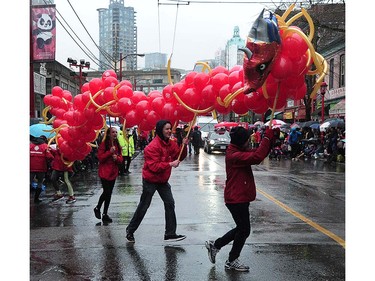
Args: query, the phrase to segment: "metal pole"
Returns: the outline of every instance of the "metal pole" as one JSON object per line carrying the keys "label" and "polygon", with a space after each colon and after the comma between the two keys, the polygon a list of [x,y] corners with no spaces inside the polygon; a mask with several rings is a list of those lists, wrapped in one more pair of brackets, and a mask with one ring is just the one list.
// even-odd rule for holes
{"label": "metal pole", "polygon": [[122,61],[123,57],[122,59],[122,53],[120,53],[120,66],[119,77],[119,81],[122,81]]}
{"label": "metal pole", "polygon": [[79,66],[79,87],[78,94],[80,94],[82,86],[82,67],[84,66],[80,65]]}
{"label": "metal pole", "polygon": [[324,94],[322,94],[322,109],[321,113],[322,117],[322,124],[324,121]]}

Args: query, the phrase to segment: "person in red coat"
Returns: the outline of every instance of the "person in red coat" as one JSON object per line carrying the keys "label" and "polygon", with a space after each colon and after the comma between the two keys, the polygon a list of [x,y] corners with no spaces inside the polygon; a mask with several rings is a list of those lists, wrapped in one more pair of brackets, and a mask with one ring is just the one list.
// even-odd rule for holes
{"label": "person in red coat", "polygon": [[[238,259],[247,238],[250,234],[250,217],[249,208],[250,202],[255,200],[256,196],[256,188],[251,165],[258,165],[267,157],[274,139],[274,131],[271,129],[266,129],[264,136],[258,148],[250,149],[249,144],[250,132],[242,127],[234,127],[230,132],[231,142],[226,151],[225,161],[226,165],[226,183],[224,191],[224,198],[225,204],[232,216],[236,226],[221,237],[212,242],[212,240],[206,241],[206,247],[208,251],[208,255],[211,262],[215,263],[216,255],[221,248],[233,241],[233,244],[227,260],[224,267],[229,270],[245,271],[249,271],[249,267],[241,263]],[[276,129],[276,135],[280,132]]]}
{"label": "person in red coat", "polygon": [[[177,168],[182,160],[186,157],[187,153],[186,145],[188,141],[187,137],[183,139],[183,149],[176,142],[170,140],[172,131],[172,126],[170,121],[166,120],[161,120],[157,122],[155,130],[156,134],[155,138],[148,144],[144,150],[144,164],[142,172],[142,177],[143,189],[139,204],[129,224],[126,229],[126,238],[128,242],[135,243],[134,233],[138,228],[142,221],[151,203],[153,196],[156,190],[163,201],[165,210],[165,230],[164,241],[177,241],[185,239],[186,235],[180,235],[176,234],[177,224],[175,209],[175,203],[169,182],[168,181],[171,175],[172,168]],[[181,155],[179,160],[180,150],[182,149]]]}
{"label": "person in red coat", "polygon": [[[112,218],[109,217],[107,212],[110,204],[112,193],[115,183],[117,177],[119,173],[119,165],[123,162],[122,150],[117,138],[117,130],[114,126],[107,129],[105,139],[101,143],[98,149],[97,157],[99,161],[98,174],[101,180],[103,191],[99,198],[97,205],[94,209],[94,213],[96,218],[101,219],[104,223],[113,222]],[[101,212],[100,210],[103,203],[104,203],[103,215],[101,217]]]}
{"label": "person in red coat", "polygon": [[30,135],[30,185],[34,180],[35,177],[37,180],[37,188],[34,195],[34,203],[40,203],[41,201],[39,197],[42,191],[43,182],[46,174],[48,170],[48,161],[53,159],[53,155],[51,154],[48,146],[46,142],[46,138],[40,137],[36,138]]}

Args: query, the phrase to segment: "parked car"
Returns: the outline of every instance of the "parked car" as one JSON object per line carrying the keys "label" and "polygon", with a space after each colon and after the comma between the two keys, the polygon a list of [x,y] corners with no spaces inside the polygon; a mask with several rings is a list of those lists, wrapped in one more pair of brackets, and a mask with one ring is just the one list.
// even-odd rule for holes
{"label": "parked car", "polygon": [[204,140],[204,151],[209,154],[213,152],[211,151],[216,151],[225,152],[227,148],[230,143],[230,136],[228,131],[224,129],[225,130],[222,130],[210,131],[207,136]]}

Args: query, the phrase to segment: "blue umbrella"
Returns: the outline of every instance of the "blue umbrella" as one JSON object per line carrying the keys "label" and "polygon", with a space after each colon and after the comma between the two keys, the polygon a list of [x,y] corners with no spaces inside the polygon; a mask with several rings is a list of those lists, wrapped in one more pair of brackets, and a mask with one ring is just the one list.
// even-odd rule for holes
{"label": "blue umbrella", "polygon": [[43,123],[37,123],[39,124],[34,124],[30,126],[30,135],[31,135],[35,137],[39,137],[43,135],[47,137],[47,138],[51,138],[55,136],[55,132],[52,132],[53,128],[51,125],[41,124]]}
{"label": "blue umbrella", "polygon": [[310,127],[310,128],[315,129],[319,129],[320,128],[320,124],[318,123],[313,123],[315,124],[311,124]]}

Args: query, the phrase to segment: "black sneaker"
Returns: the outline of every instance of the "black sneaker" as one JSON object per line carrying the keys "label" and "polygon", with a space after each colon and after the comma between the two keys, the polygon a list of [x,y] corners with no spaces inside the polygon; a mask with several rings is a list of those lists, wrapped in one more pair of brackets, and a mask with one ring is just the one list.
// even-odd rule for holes
{"label": "black sneaker", "polygon": [[165,235],[164,237],[164,241],[171,241],[169,242],[179,241],[184,239],[187,237],[184,235],[179,235],[175,234],[173,235]]}
{"label": "black sneaker", "polygon": [[131,233],[127,233],[126,238],[127,241],[131,243],[135,243],[134,235]]}
{"label": "black sneaker", "polygon": [[37,204],[41,203],[43,201],[41,200],[37,198],[38,199],[34,199],[34,203]]}
{"label": "black sneaker", "polygon": [[107,222],[111,223],[113,221],[107,214],[103,214],[102,219],[103,222]]}
{"label": "black sneaker", "polygon": [[97,219],[101,219],[101,214],[100,210],[96,207],[95,206],[94,211],[95,216]]}

